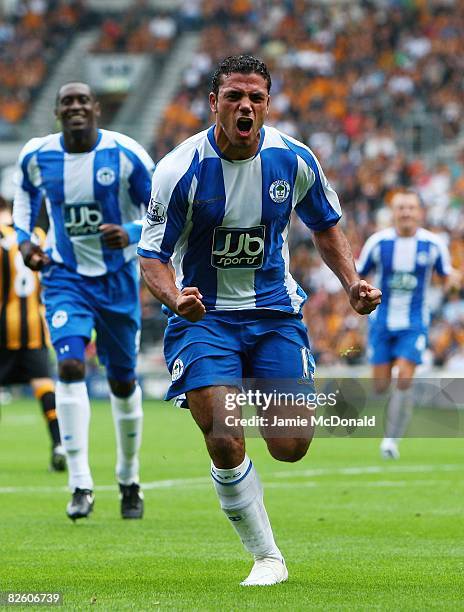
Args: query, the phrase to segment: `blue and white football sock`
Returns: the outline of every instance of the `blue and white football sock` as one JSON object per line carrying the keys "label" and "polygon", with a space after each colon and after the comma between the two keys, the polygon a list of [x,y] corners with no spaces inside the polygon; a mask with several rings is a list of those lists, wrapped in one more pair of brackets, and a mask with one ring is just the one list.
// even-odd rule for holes
{"label": "blue and white football sock", "polygon": [[403,436],[411,419],[414,403],[412,386],[409,389],[403,390],[396,388],[393,391],[388,406],[387,417],[386,438],[390,438],[396,440],[400,440]]}
{"label": "blue and white football sock", "polygon": [[256,558],[271,557],[282,561],[282,555],[275,542],[267,513],[263,501],[263,490],[256,471],[249,457],[245,454],[244,460],[238,467],[230,469],[220,469],[211,464],[211,475],[222,509],[236,531],[245,547]]}
{"label": "blue and white football sock", "polygon": [[56,407],[62,443],[66,455],[69,478],[69,487],[72,492],[75,488],[86,489],[93,489],[93,483],[88,460],[88,447],[90,412],[90,404],[86,385],[84,381],[68,383],[58,381],[55,388],[56,400]]}
{"label": "blue and white football sock", "polygon": [[133,393],[128,398],[120,398],[111,393],[110,396],[113,417],[116,435],[117,453],[116,475],[119,483],[126,485],[134,483],[139,483],[139,459],[138,455],[141,443],[142,435],[143,418],[142,401],[142,394],[140,386],[137,384]]}

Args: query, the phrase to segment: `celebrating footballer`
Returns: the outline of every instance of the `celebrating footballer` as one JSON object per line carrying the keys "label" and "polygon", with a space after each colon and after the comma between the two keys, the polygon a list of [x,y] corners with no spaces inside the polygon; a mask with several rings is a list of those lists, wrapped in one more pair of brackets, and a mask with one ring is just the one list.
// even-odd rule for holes
{"label": "celebrating footballer", "polygon": [[[225,396],[236,391],[244,379],[303,381],[311,388],[314,365],[301,312],[307,297],[289,273],[288,232],[292,210],[305,222],[324,261],[337,274],[355,312],[368,315],[381,301],[381,291],[359,278],[347,239],[337,224],[342,215],[339,200],[312,151],[302,143],[265,124],[270,104],[271,77],[265,64],[251,56],[235,56],[221,62],[214,73],[209,101],[216,122],[211,128],[189,138],[159,162],[153,177],[151,199],[138,248],[143,276],[151,292],[168,308],[169,320],[165,336],[165,356],[173,380],[166,399],[186,395],[186,405],[203,433],[211,461],[211,476],[221,507],[254,560],[253,569],[241,585],[270,585],[286,581],[288,574],[284,558],[276,543],[263,500],[263,492],[256,469],[247,454],[241,427],[215,434],[214,424],[225,419]],[[296,462],[307,453],[313,431],[307,429],[295,435],[277,436],[267,429],[262,432],[271,456],[280,461]],[[293,417],[306,413],[303,407],[287,407]],[[272,419],[279,407],[270,405],[267,415]]]}

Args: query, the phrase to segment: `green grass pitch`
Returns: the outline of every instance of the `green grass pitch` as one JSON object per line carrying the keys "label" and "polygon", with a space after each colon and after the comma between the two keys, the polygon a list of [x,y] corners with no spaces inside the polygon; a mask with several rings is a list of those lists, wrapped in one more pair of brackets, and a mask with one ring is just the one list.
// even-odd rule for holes
{"label": "green grass pitch", "polygon": [[252,563],[221,511],[209,478],[209,463],[202,438],[187,411],[176,409],[163,402],[146,402],[142,469],[147,513],[142,521],[123,521],[119,516],[119,504],[113,475],[114,441],[109,403],[94,401],[91,428],[91,463],[96,484],[96,503],[92,518],[73,524],[64,514],[68,497],[65,475],[48,473],[49,446],[44,424],[35,401],[16,401],[2,408],[0,432],[0,591],[63,593],[64,609],[141,610],[435,610],[464,609],[464,445],[462,439],[405,439],[400,462],[383,463],[378,456],[378,439],[315,439],[307,457],[297,464],[276,463],[267,453],[261,440],[249,440],[248,449],[264,483],[266,504],[279,546],[286,556],[290,582],[272,587],[239,588]]}

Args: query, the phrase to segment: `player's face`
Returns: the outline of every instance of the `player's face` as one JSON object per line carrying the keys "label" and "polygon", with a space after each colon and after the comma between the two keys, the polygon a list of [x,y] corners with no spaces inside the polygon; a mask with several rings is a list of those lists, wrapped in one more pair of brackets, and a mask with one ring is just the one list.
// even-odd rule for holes
{"label": "player's face", "polygon": [[401,235],[413,235],[416,231],[421,221],[422,212],[418,196],[414,194],[399,193],[394,196],[392,201],[393,219],[396,230]]}
{"label": "player's face", "polygon": [[253,73],[249,74],[233,73],[229,75],[223,75],[221,84],[217,96],[211,92],[209,98],[211,110],[216,116],[216,124],[215,135],[218,146],[225,155],[231,159],[246,159],[253,156],[258,149],[260,138],[260,131],[268,111],[270,98],[267,89],[267,82],[261,75]]}
{"label": "player's face", "polygon": [[81,83],[71,83],[61,87],[58,97],[56,109],[56,115],[62,125],[63,132],[68,133],[83,133],[95,130],[97,125],[97,120],[100,115],[99,103],[95,100],[88,85]]}

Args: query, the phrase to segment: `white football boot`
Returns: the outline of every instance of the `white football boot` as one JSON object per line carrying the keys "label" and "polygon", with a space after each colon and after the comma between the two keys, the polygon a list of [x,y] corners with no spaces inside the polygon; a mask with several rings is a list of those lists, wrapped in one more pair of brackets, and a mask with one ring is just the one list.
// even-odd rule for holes
{"label": "white football boot", "polygon": [[396,440],[392,438],[384,438],[380,446],[380,450],[381,456],[385,459],[392,459],[396,460],[400,458],[400,454]]}
{"label": "white football boot", "polygon": [[288,572],[284,561],[269,557],[258,559],[257,558],[249,575],[245,580],[241,582],[241,586],[268,586],[284,582],[288,579]]}

